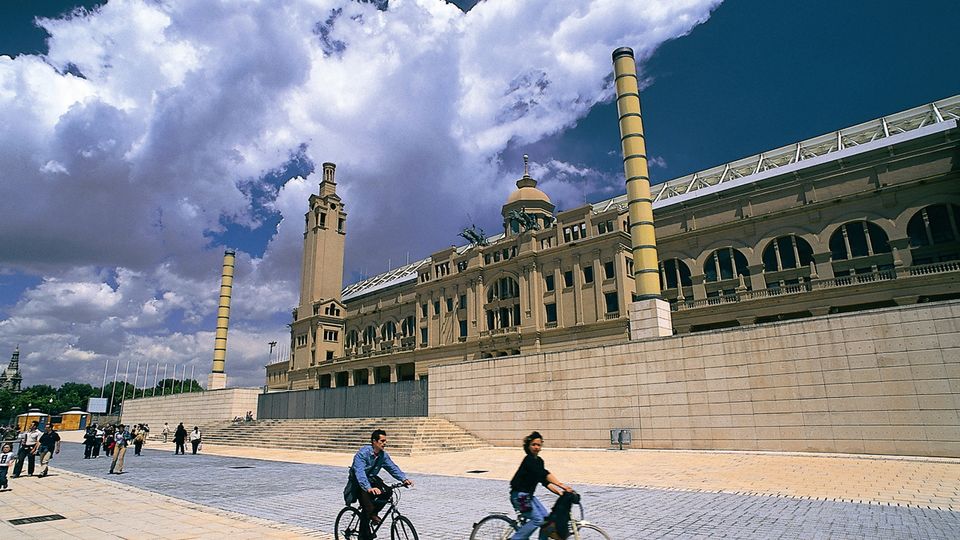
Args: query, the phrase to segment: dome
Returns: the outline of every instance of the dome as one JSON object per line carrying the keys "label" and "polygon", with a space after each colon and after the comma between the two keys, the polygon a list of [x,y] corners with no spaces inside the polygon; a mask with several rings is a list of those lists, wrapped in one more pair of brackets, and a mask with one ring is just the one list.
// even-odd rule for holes
{"label": "dome", "polygon": [[529,186],[520,187],[512,193],[510,195],[506,203],[509,204],[520,201],[540,201],[548,203],[551,203],[549,197],[542,191],[535,187]]}

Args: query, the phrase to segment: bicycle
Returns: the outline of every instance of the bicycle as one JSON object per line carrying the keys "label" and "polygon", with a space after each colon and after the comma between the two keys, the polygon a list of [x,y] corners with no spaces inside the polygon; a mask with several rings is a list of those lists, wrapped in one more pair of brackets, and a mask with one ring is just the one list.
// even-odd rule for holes
{"label": "bicycle", "polygon": [[[508,540],[527,520],[518,514],[517,519],[513,519],[506,514],[494,512],[488,515],[473,525],[470,540]],[[585,520],[581,503],[575,503],[579,508],[580,519],[576,518],[571,509],[570,522],[570,538],[577,540],[597,540],[601,539],[610,540],[609,535],[600,527]]]}
{"label": "bicycle", "polygon": [[[398,483],[387,486],[390,492],[390,498],[387,503],[388,509],[382,521],[378,524],[370,523],[372,533],[376,534],[386,521],[386,515],[390,517],[392,522],[390,532],[390,540],[418,540],[418,535],[411,521],[400,513],[397,507],[400,500],[400,493],[398,488],[405,487],[403,483]],[[358,540],[360,536],[360,525],[361,509],[352,505],[346,505],[338,514],[335,521],[335,540]]]}

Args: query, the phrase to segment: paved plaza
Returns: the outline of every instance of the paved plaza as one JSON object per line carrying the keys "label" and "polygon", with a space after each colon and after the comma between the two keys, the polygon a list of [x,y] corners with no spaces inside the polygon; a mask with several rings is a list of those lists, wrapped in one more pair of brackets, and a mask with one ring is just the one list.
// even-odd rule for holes
{"label": "paved plaza", "polygon": [[[960,538],[960,461],[950,460],[897,459],[750,453],[546,450],[542,454],[549,468],[581,492],[588,519],[604,527],[615,539],[652,538]],[[0,537],[177,538],[331,538],[334,517],[342,505],[341,491],[351,455],[209,446],[199,455],[173,456],[171,445],[150,444],[139,457],[128,451],[124,475],[108,475],[109,459],[82,460],[82,445],[65,442],[50,478],[18,478],[10,492],[0,493]],[[520,459],[520,449],[489,449],[435,456],[395,457],[417,484],[402,494],[401,508],[425,539],[467,539],[472,523],[490,511],[510,512],[506,483]],[[8,520],[50,514],[64,515],[63,520],[14,525]],[[541,495],[548,507],[553,498]],[[379,538],[390,537],[384,528]]]}

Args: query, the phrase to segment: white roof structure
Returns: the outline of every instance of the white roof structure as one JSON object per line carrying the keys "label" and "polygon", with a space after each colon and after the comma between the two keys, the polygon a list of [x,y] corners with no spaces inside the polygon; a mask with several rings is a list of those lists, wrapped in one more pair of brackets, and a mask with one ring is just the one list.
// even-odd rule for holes
{"label": "white roof structure", "polygon": [[[960,125],[960,94],[944,99],[741,159],[651,186],[654,209],[667,207],[711,194],[885,147],[956,128]],[[348,286],[343,290],[342,299],[346,301],[394,286],[416,280],[419,267],[431,263],[430,257]],[[593,213],[601,213],[614,208],[624,211],[627,207],[627,195],[622,195],[591,204]],[[498,240],[504,235],[498,234],[487,239],[491,244]],[[466,252],[471,246],[458,247],[458,253]]]}

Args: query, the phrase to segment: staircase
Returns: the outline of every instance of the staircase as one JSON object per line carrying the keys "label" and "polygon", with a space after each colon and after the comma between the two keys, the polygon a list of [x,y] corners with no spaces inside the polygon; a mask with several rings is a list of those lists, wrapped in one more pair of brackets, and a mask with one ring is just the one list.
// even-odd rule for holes
{"label": "staircase", "polygon": [[384,428],[388,436],[388,451],[393,455],[453,452],[485,447],[490,445],[445,419],[430,417],[394,417],[390,418],[303,419],[272,419],[238,423],[226,421],[208,424],[201,428],[204,442],[215,445],[299,449],[303,450],[352,453],[365,444],[369,444],[371,431]]}

